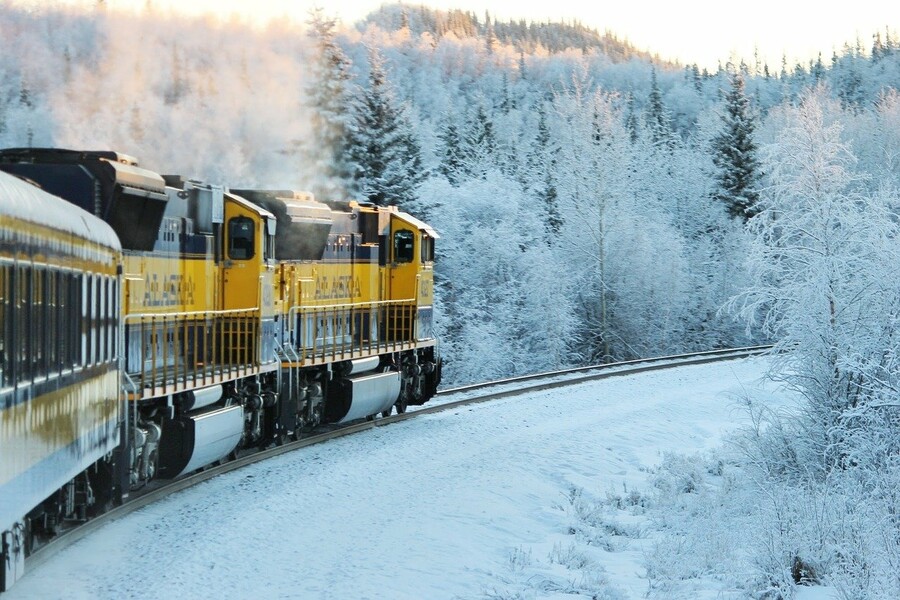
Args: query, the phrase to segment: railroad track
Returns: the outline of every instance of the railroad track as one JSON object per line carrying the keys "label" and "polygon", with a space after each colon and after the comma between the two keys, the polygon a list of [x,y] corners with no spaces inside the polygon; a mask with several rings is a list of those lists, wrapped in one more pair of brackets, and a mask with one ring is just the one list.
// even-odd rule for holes
{"label": "railroad track", "polygon": [[68,530],[42,546],[26,559],[26,573],[32,572],[54,555],[108,523],[176,492],[193,486],[217,476],[279,455],[334,439],[429,414],[483,402],[617,376],[636,374],[681,366],[694,365],[744,358],[765,353],[772,346],[757,346],[744,348],[712,351],[622,362],[529,375],[458,387],[440,391],[429,405],[415,408],[407,412],[369,421],[362,421],[343,426],[279,446],[252,453],[163,484],[158,483],[135,493],[123,504],[101,515]]}

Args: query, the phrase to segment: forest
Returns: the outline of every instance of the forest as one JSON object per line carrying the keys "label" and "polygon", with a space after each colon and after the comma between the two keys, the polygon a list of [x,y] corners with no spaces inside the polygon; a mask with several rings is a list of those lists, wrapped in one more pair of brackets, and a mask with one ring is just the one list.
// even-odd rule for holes
{"label": "forest", "polygon": [[[897,597],[900,589],[900,487],[900,371],[900,245],[900,37],[888,27],[865,40],[849,40],[829,56],[777,65],[726,57],[715,72],[668,61],[578,23],[496,22],[488,15],[388,4],[356,24],[340,24],[320,10],[301,23],[280,20],[261,27],[233,19],[185,18],[147,6],[135,11],[113,10],[102,1],[82,5],[0,6],[0,145],[112,149],[134,156],[145,167],[232,186],[311,190],[317,197],[394,204],[432,224],[439,233],[436,312],[448,385],[608,361],[759,343],[775,343],[777,376],[806,400],[792,419],[750,406],[757,428],[742,439],[742,469],[766,485],[774,525],[744,586],[762,598],[791,597],[791,585],[829,580],[848,598]],[[857,527],[805,526],[832,509]]]}

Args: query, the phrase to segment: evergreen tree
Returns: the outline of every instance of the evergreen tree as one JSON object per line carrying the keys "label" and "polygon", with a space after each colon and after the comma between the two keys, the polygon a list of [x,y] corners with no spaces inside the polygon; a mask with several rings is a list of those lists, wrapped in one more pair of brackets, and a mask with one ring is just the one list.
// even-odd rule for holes
{"label": "evergreen tree", "polygon": [[825,69],[822,60],[821,52],[815,61],[810,60],[810,73],[813,85],[816,85],[825,78]]}
{"label": "evergreen tree", "polygon": [[489,55],[494,53],[499,46],[499,42],[496,36],[493,24],[492,24],[489,13],[486,12],[485,19],[485,37],[486,51]]}
{"label": "evergreen tree", "polygon": [[404,205],[415,199],[417,189],[426,176],[422,164],[419,145],[415,138],[412,125],[404,106],[398,102],[387,79],[383,58],[377,49],[369,48],[369,84],[362,94],[352,138],[350,155],[356,168],[355,177],[356,188],[369,201],[379,205]]}
{"label": "evergreen tree", "polygon": [[174,43],[171,50],[171,71],[169,83],[164,95],[164,100],[167,105],[173,105],[177,103],[190,93],[189,85],[184,76],[184,64],[182,59],[179,55],[178,48]]}
{"label": "evergreen tree", "polygon": [[35,108],[32,99],[32,95],[27,82],[23,79],[20,89],[19,94],[19,103],[23,108],[30,109]]}
{"label": "evergreen tree", "polygon": [[405,30],[409,31],[410,26],[409,25],[409,18],[407,10],[404,8],[401,13],[401,17],[400,30]]}
{"label": "evergreen tree", "polygon": [[754,140],[755,120],[745,89],[744,76],[737,70],[731,77],[731,86],[725,100],[725,111],[722,117],[724,125],[722,130],[713,140],[713,161],[718,169],[718,189],[715,193],[715,198],[723,203],[730,216],[746,221],[757,213],[759,169],[756,144]]}
{"label": "evergreen tree", "polygon": [[689,79],[698,93],[702,93],[702,76],[698,66],[695,62],[690,68],[689,75]]}
{"label": "evergreen tree", "polygon": [[651,88],[645,113],[645,120],[650,138],[655,147],[671,147],[674,142],[671,121],[663,103],[661,91],[659,87],[655,68],[651,68]]}
{"label": "evergreen tree", "polygon": [[497,141],[493,129],[493,123],[485,108],[484,101],[478,103],[473,116],[466,131],[462,148],[463,157],[463,168],[467,174],[483,178],[491,165],[495,164],[497,148]]}
{"label": "evergreen tree", "polygon": [[354,114],[354,91],[350,72],[351,62],[337,42],[335,32],[336,20],[323,17],[321,9],[317,9],[311,14],[309,34],[315,44],[315,54],[311,66],[312,76],[304,91],[307,99],[306,105],[312,110],[312,132],[304,153],[306,172],[316,175],[310,186],[316,196],[333,197],[343,197],[352,187],[357,167],[353,164],[350,149],[353,142]]}
{"label": "evergreen tree", "polygon": [[451,185],[455,186],[459,185],[464,176],[464,162],[460,131],[454,115],[448,113],[444,118],[443,123],[438,133],[439,145],[438,152],[440,160],[437,171],[446,178]]}
{"label": "evergreen tree", "polygon": [[625,126],[628,132],[630,141],[634,144],[639,140],[640,135],[639,124],[635,109],[635,102],[633,94],[629,93],[627,101],[627,112],[625,120]]}
{"label": "evergreen tree", "polygon": [[856,112],[860,112],[866,102],[866,97],[863,78],[858,65],[860,59],[851,53],[846,53],[839,61],[838,75],[836,84],[838,96],[843,108]]}
{"label": "evergreen tree", "polygon": [[506,115],[513,109],[515,108],[515,103],[510,94],[508,77],[506,69],[501,74],[501,80],[500,97],[499,110],[501,114]]}
{"label": "evergreen tree", "polygon": [[528,156],[528,169],[532,177],[533,194],[542,210],[542,220],[544,224],[545,240],[548,246],[552,246],[559,235],[563,224],[563,219],[560,211],[556,175],[557,168],[556,159],[558,147],[552,138],[544,106],[539,106],[538,111],[538,128]]}

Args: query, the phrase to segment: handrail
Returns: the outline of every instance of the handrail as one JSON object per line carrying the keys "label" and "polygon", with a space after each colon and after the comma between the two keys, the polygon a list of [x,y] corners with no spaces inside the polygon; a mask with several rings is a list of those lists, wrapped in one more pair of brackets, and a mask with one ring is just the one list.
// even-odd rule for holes
{"label": "handrail", "polygon": [[259,349],[261,320],[259,308],[243,308],[202,311],[185,311],[174,313],[146,313],[125,315],[125,372],[144,398],[180,392],[220,383],[243,375],[260,365]]}
{"label": "handrail", "polygon": [[304,306],[298,305],[294,305],[289,308],[289,312],[294,311],[299,311],[303,310],[314,311],[323,309],[358,308],[383,306],[395,304],[416,304],[416,298],[408,298],[410,299],[390,300],[383,300],[364,302],[355,302],[338,304],[324,305],[308,305]]}
{"label": "handrail", "polygon": [[294,347],[300,364],[320,364],[406,349],[415,343],[415,316],[417,305],[414,298],[399,300],[384,300],[356,303],[347,303],[324,305],[295,305],[288,308],[285,345]]}
{"label": "handrail", "polygon": [[220,309],[205,311],[189,311],[177,312],[155,313],[131,313],[124,316],[125,321],[138,318],[144,319],[159,318],[168,318],[193,317],[203,315],[235,314],[242,313],[252,314],[261,312],[258,306],[253,308],[231,309]]}

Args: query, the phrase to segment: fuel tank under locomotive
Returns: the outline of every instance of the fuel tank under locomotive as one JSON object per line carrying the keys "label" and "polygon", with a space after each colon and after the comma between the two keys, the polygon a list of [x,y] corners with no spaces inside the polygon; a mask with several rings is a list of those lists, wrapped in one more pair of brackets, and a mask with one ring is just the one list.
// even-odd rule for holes
{"label": "fuel tank under locomotive", "polygon": [[334,367],[334,377],[329,384],[325,414],[325,421],[332,423],[342,423],[387,411],[398,399],[401,387],[401,375],[398,371],[375,372],[381,362],[377,356],[369,358],[339,363]]}
{"label": "fuel tank under locomotive", "polygon": [[177,401],[181,414],[163,420],[161,437],[159,442],[158,475],[164,478],[173,478],[224,458],[236,448],[240,442],[244,431],[244,407],[239,404],[224,407],[216,405],[223,396],[222,385],[183,394]]}

